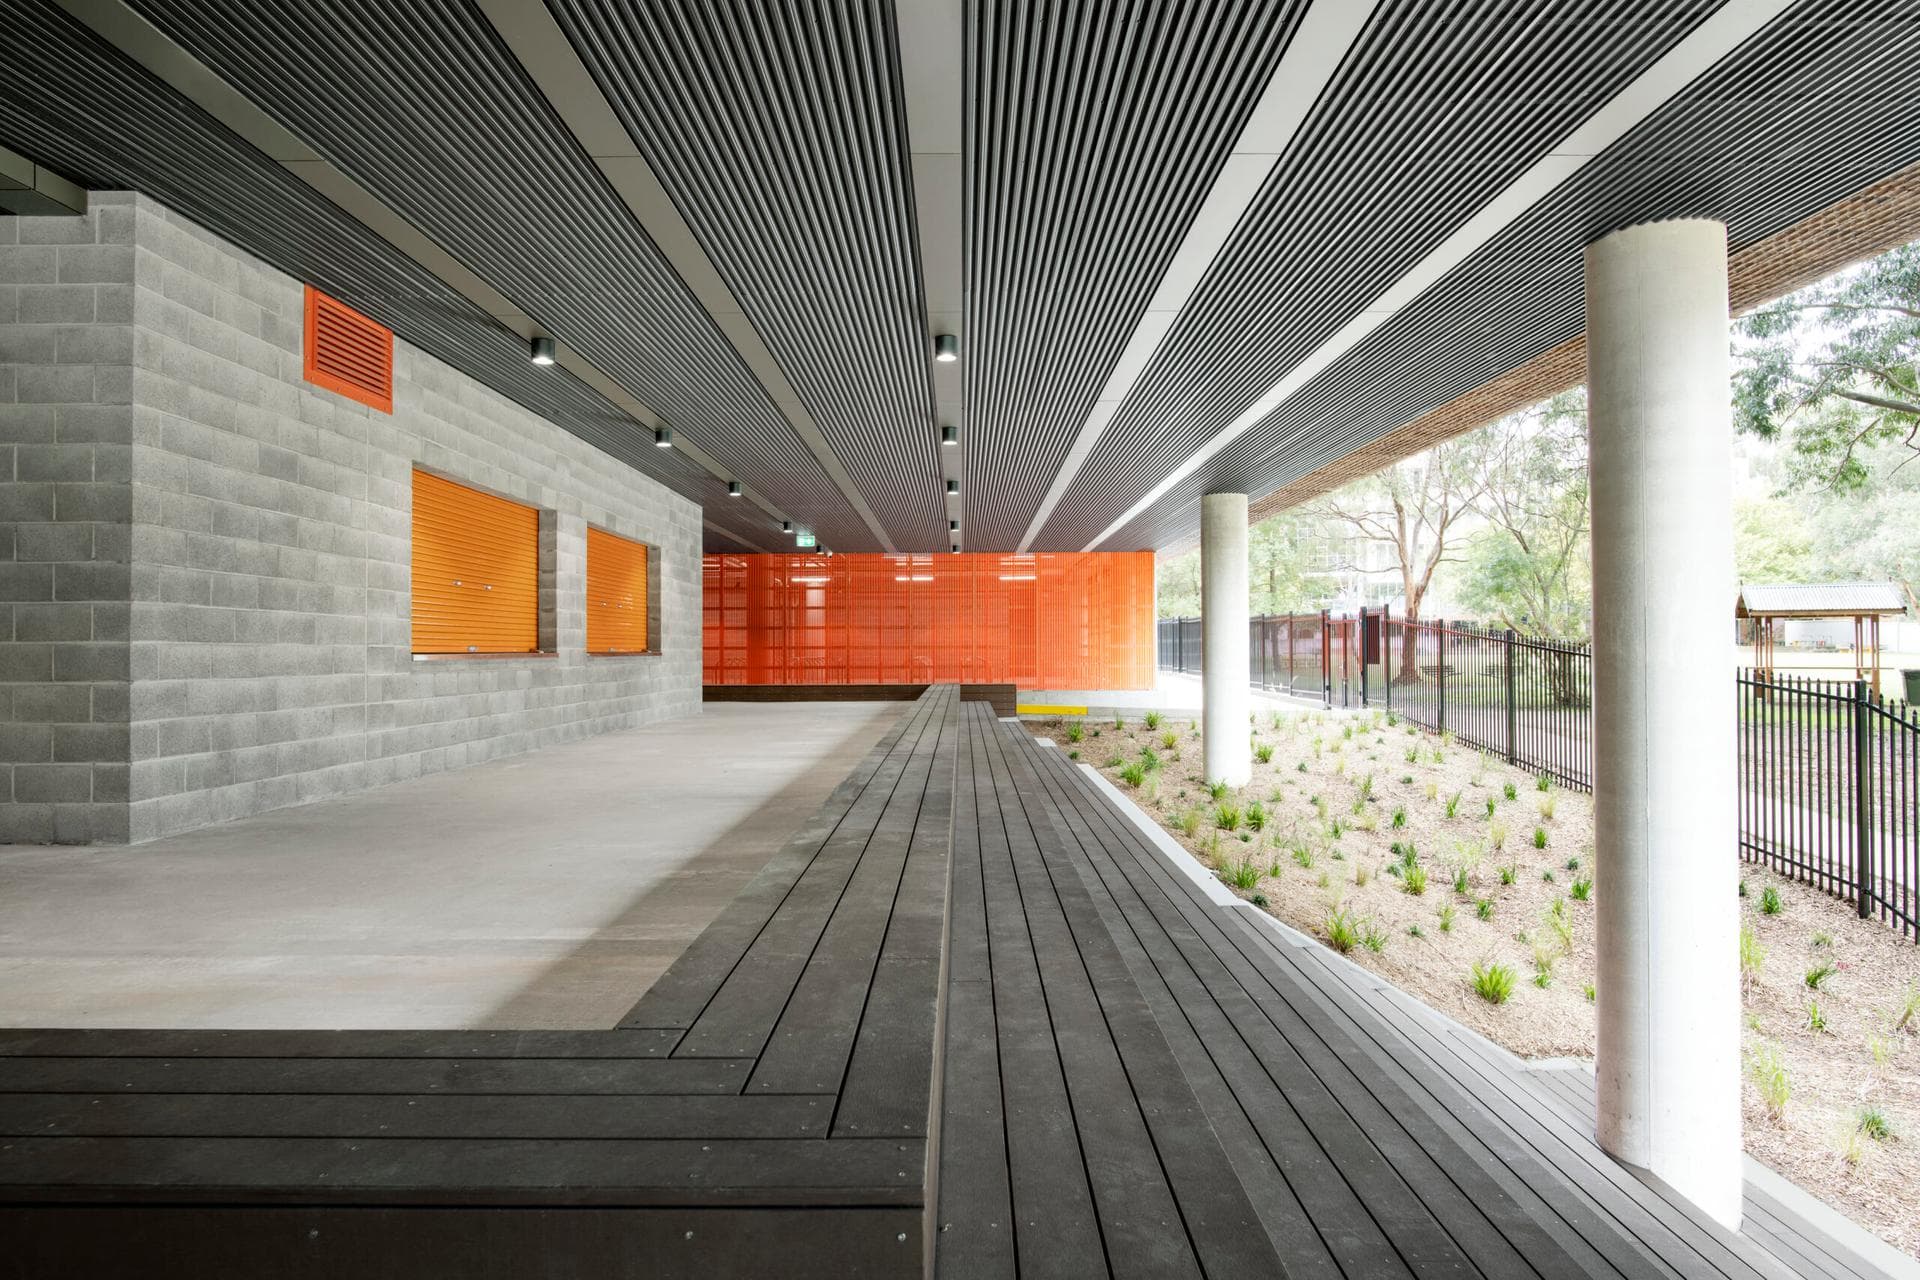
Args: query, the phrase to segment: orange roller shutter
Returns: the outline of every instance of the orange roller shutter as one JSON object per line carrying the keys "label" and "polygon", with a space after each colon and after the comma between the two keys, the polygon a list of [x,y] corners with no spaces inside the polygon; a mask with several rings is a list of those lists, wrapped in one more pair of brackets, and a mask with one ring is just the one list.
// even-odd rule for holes
{"label": "orange roller shutter", "polygon": [[648,647],[648,547],[589,526],[587,531],[587,586],[586,619],[587,649],[592,654],[643,653]]}
{"label": "orange roller shutter", "polygon": [[417,470],[413,472],[412,640],[415,653],[522,653],[538,650],[539,527],[537,510]]}

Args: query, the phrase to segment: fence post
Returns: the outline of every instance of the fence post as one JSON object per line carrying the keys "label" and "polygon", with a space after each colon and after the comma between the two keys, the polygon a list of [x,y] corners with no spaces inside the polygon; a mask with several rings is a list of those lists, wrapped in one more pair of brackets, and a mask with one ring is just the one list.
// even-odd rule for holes
{"label": "fence post", "polygon": [[1436,619],[1434,624],[1436,640],[1437,672],[1438,689],[1437,698],[1437,720],[1436,731],[1444,732],[1446,723],[1446,625],[1444,619]]}
{"label": "fence post", "polygon": [[1391,667],[1390,605],[1382,605],[1380,626],[1382,649],[1383,691],[1385,706],[1390,713],[1392,684]]}
{"label": "fence post", "polygon": [[1505,678],[1507,747],[1507,759],[1510,765],[1516,762],[1517,752],[1517,684],[1515,654],[1515,631],[1508,627],[1505,631],[1506,659]]}
{"label": "fence post", "polygon": [[1323,682],[1323,699],[1326,709],[1332,709],[1331,637],[1330,611],[1323,608],[1320,614],[1321,630],[1321,659]]}
{"label": "fence post", "polygon": [[1364,604],[1359,611],[1359,661],[1361,706],[1365,709],[1369,704],[1370,687],[1366,640],[1367,636],[1368,612]]}
{"label": "fence post", "polygon": [[1871,880],[1870,797],[1870,733],[1867,716],[1871,704],[1866,680],[1855,680],[1854,685],[1854,776],[1855,798],[1856,892],[1859,918],[1865,919],[1870,917],[1869,887]]}

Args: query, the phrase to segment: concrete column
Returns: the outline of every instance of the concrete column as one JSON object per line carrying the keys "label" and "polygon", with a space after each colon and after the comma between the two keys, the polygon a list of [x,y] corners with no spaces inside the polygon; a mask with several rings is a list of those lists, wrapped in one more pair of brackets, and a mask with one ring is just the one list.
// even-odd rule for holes
{"label": "concrete column", "polygon": [[1723,650],[1735,585],[1731,520],[1728,297],[1725,228],[1715,221],[1685,220],[1639,226],[1613,233],[1586,249],[1594,641],[1598,1139],[1615,1156],[1650,1170],[1731,1228],[1741,1217],[1740,1031],[1734,682]]}
{"label": "concrete column", "polygon": [[1246,494],[1208,494],[1202,497],[1201,542],[1203,651],[1203,737],[1205,778],[1239,788],[1251,779],[1249,652],[1248,533],[1248,500]]}

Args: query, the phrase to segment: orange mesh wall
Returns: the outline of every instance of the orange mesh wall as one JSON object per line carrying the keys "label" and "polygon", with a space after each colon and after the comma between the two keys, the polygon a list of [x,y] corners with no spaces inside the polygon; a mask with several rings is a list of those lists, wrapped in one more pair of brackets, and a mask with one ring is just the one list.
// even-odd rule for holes
{"label": "orange mesh wall", "polygon": [[1140,552],[923,555],[711,555],[704,558],[704,679],[711,684],[792,684],[996,682],[1041,689],[1124,689],[1153,687],[1153,554]]}
{"label": "orange mesh wall", "polygon": [[644,653],[648,646],[648,547],[589,526],[587,532],[586,648],[591,654]]}
{"label": "orange mesh wall", "polygon": [[537,510],[463,486],[427,472],[413,471],[412,645],[414,653],[510,653],[535,651],[538,645],[539,536]]}

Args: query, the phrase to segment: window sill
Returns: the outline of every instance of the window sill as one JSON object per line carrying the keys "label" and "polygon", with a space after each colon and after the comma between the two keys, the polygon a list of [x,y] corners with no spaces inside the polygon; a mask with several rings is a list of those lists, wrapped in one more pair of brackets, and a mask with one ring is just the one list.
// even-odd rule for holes
{"label": "window sill", "polygon": [[411,655],[413,661],[417,663],[453,661],[490,661],[543,660],[556,658],[558,653],[550,651],[529,651],[525,652],[471,653],[415,653]]}

